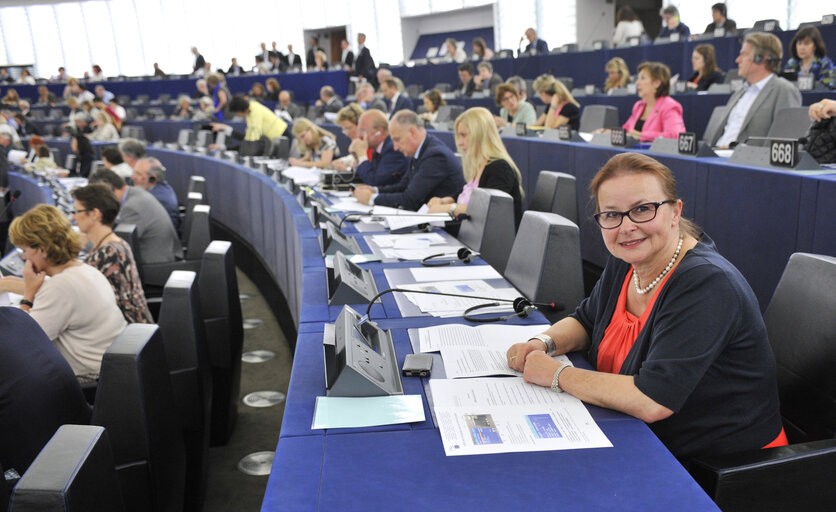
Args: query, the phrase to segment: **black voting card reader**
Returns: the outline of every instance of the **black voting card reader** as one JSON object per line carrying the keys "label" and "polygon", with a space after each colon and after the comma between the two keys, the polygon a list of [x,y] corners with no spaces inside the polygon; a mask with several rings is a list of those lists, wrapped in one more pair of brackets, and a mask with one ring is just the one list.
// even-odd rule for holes
{"label": "black voting card reader", "polygon": [[356,254],[361,254],[362,250],[355,239],[344,234],[333,223],[328,223],[322,231],[319,236],[320,247],[323,255],[332,255],[338,251],[351,255]]}
{"label": "black voting card reader", "polygon": [[326,324],[323,339],[327,396],[346,397],[358,397],[403,395],[403,388],[392,338],[390,332],[382,330],[373,323],[362,318],[360,314],[349,307],[345,306],[334,324]]}
{"label": "black voting card reader", "polygon": [[433,360],[432,355],[425,353],[419,353],[417,354],[409,354],[405,356],[405,360],[402,369],[402,375],[408,377],[420,377],[424,378],[430,376]]}
{"label": "black voting card reader", "polygon": [[326,269],[329,305],[337,305],[369,303],[379,293],[371,272],[350,261],[342,252],[336,252],[330,263],[326,261]]}

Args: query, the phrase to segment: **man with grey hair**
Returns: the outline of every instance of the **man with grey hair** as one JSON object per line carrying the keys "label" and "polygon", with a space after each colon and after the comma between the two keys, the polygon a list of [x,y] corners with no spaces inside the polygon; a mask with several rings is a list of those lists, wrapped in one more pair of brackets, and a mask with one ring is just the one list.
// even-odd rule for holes
{"label": "man with grey hair", "polygon": [[527,93],[528,87],[527,83],[523,77],[517,75],[508,78],[507,82],[514,86],[517,90],[519,94],[521,101],[527,101]]}
{"label": "man with grey hair", "polygon": [[476,91],[482,91],[492,97],[495,93],[496,88],[502,81],[502,77],[493,71],[493,68],[491,63],[487,61],[482,61],[477,66],[477,73],[473,78]]}
{"label": "man with grey hair", "polygon": [[146,156],[138,160],[134,167],[134,172],[132,178],[135,186],[143,188],[149,192],[162,204],[169,216],[175,229],[179,232],[180,226],[180,220],[178,204],[176,195],[173,189],[166,181],[166,169],[158,159]]}
{"label": "man with grey hair", "polygon": [[124,162],[128,164],[131,168],[135,168],[137,161],[141,158],[145,157],[146,153],[145,146],[142,142],[134,138],[125,138],[120,142],[118,146]]}
{"label": "man with grey hair", "polygon": [[331,86],[325,85],[320,90],[320,99],[316,101],[316,106],[320,108],[320,115],[324,115],[326,113],[337,113],[344,105]]}
{"label": "man with grey hair", "polygon": [[356,94],[357,103],[366,110],[376,109],[382,112],[387,112],[387,108],[385,102],[380,98],[375,96],[375,91],[373,86],[370,83],[366,82],[358,87]]}
{"label": "man with grey hair", "polygon": [[416,211],[433,197],[457,197],[465,185],[461,163],[451,150],[441,141],[426,131],[423,122],[414,111],[402,110],[394,115],[389,125],[389,131],[395,149],[411,160],[408,170],[397,184],[374,187],[362,185],[354,189],[354,195],[361,203],[403,208],[409,210]]}

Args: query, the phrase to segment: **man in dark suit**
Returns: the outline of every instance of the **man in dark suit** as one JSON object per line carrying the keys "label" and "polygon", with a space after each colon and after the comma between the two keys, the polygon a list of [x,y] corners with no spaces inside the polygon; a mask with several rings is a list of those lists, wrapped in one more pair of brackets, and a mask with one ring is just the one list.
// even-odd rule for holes
{"label": "man in dark suit", "polygon": [[394,144],[394,148],[412,159],[408,171],[397,184],[375,187],[361,185],[354,190],[354,195],[361,203],[403,208],[409,210],[416,211],[433,197],[457,197],[465,184],[461,163],[451,150],[440,140],[426,132],[423,121],[413,111],[405,110],[397,113],[390,123],[390,134]]}
{"label": "man in dark suit", "polygon": [[724,33],[727,35],[731,35],[736,34],[736,21],[727,18],[727,6],[723,3],[717,3],[712,6],[712,14],[713,22],[707,26],[704,32],[706,34],[713,34],[716,29],[720,28],[724,29]]}
{"label": "man in dark suit", "polygon": [[739,76],[747,81],[748,86],[737,91],[730,97],[718,129],[713,131],[707,129],[703,139],[711,145],[724,148],[736,143],[744,142],[750,136],[766,136],[780,109],[801,106],[801,94],[793,84],[775,74],[781,71],[782,46],[780,41],[775,35],[767,33],[750,33],[745,36],[743,45],[737,60]]}
{"label": "man in dark suit", "polygon": [[400,92],[395,79],[391,77],[390,78],[384,79],[380,86],[381,91],[387,104],[387,111],[389,119],[392,119],[397,112],[403,110],[411,110],[413,107],[411,100]]}
{"label": "man in dark suit", "polygon": [[263,60],[265,62],[269,62],[269,57],[272,52],[268,51],[267,47],[265,42],[261,42],[263,43],[260,43],[260,49],[259,53],[256,54],[256,57],[260,56]]}
{"label": "man in dark suit", "polygon": [[296,68],[297,70],[301,70],[302,64],[301,56],[293,52],[293,48],[291,44],[288,44],[288,53],[284,57],[285,62],[286,62],[288,67],[292,68]]}
{"label": "man in dark suit", "polygon": [[305,113],[304,108],[294,103],[292,103],[290,93],[287,91],[281,91],[278,96],[278,103],[274,112],[278,116],[282,118],[289,123],[292,123],[295,118],[302,117]]}
{"label": "man in dark suit", "polygon": [[342,51],[341,54],[341,64],[346,71],[352,71],[355,58],[354,60],[354,54],[351,50],[348,41],[344,39],[340,42]]}
{"label": "man in dark suit", "polygon": [[173,189],[166,180],[166,169],[158,159],[153,157],[143,157],[137,161],[132,178],[135,186],[143,188],[149,192],[160,202],[168,214],[175,229],[179,231],[180,227],[180,220],[179,209],[176,195]]}
{"label": "man in dark suit", "polygon": [[525,37],[529,42],[529,43],[524,50],[519,56],[542,54],[548,54],[549,50],[546,42],[538,37],[536,31],[532,28],[528,28],[525,32],[525,36],[520,39],[521,44]]}
{"label": "man in dark suit", "polygon": [[318,45],[318,38],[312,36],[309,41],[310,45],[306,55],[306,67],[309,69],[314,68],[316,65],[315,57],[314,56],[317,51],[324,51]]}
{"label": "man in dark suit", "polygon": [[460,97],[471,97],[476,88],[475,83],[473,79],[474,71],[472,64],[468,62],[458,65],[458,73],[460,81],[456,86],[455,91]]}
{"label": "man in dark suit", "polygon": [[376,75],[376,69],[374,61],[368,49],[365,45],[366,36],[362,33],[358,33],[357,39],[358,45],[358,53],[355,62],[353,74],[359,77],[363,77],[376,88],[380,85],[377,80]]}
{"label": "man in dark suit", "polygon": [[[367,185],[376,186],[391,185],[399,182],[408,169],[410,161],[403,153],[394,149],[394,144],[389,134],[389,124],[385,114],[378,110],[369,110],[359,118],[357,129],[358,138],[352,141],[348,151],[357,159],[356,174]],[[368,156],[371,148],[371,157]]]}
{"label": "man in dark suit", "polygon": [[320,99],[316,101],[316,106],[320,108],[320,114],[323,115],[326,113],[337,113],[344,105],[340,98],[336,94],[332,86],[325,85],[320,90]]}
{"label": "man in dark suit", "polygon": [[375,95],[375,91],[373,86],[367,82],[358,87],[356,93],[356,100],[358,104],[366,110],[376,109],[384,113],[388,113],[388,108],[385,102]]}
{"label": "man in dark suit", "polygon": [[231,58],[231,64],[227,71],[226,75],[235,76],[244,75],[245,73],[244,69],[237,63],[237,58]]}
{"label": "man in dark suit", "polygon": [[193,68],[193,72],[196,74],[200,73],[205,67],[206,63],[204,57],[201,55],[196,47],[192,47],[191,51],[195,57]]}

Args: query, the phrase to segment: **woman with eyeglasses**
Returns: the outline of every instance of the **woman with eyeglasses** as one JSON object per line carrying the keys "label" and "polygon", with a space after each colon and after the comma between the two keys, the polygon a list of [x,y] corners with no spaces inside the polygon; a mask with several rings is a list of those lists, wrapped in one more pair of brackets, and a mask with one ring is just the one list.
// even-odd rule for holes
{"label": "woman with eyeglasses", "polygon": [[[365,112],[360,105],[353,102],[337,111],[336,124],[340,126],[343,134],[351,141],[357,140],[358,136],[357,128],[360,116]],[[355,157],[351,153],[341,158],[332,160],[332,166],[335,170],[342,171],[350,170],[357,162]]]}
{"label": "woman with eyeglasses", "polygon": [[290,158],[289,163],[294,166],[325,169],[329,167],[333,159],[339,152],[335,138],[331,133],[323,129],[304,118],[300,118],[294,123],[292,132],[297,141],[302,158]]}
{"label": "woman with eyeglasses", "polygon": [[503,127],[509,124],[514,125],[518,123],[524,123],[531,126],[537,122],[537,116],[534,107],[528,102],[522,99],[519,92],[514,85],[508,83],[504,83],[497,86],[495,97],[496,104],[501,107],[499,116],[494,116],[495,125],[499,128]]}
{"label": "woman with eyeglasses", "polygon": [[[507,352],[508,366],[523,372],[525,381],[568,393],[588,403],[621,411],[645,421],[674,455],[679,459],[787,444],[780,418],[775,364],[756,296],[740,272],[718,253],[713,241],[682,215],[683,203],[676,193],[674,176],[666,166],[643,154],[624,153],[612,157],[594,177],[589,187],[597,212],[594,216],[611,257],[590,296],[568,317],[524,343],[514,344]],[[550,356],[581,350],[593,368],[589,370],[564,365]]]}
{"label": "woman with eyeglasses", "polygon": [[79,380],[95,380],[99,373],[103,354],[127,324],[118,307],[108,280],[98,269],[77,260],[81,247],[80,236],[72,228],[68,219],[53,205],[40,204],[14,220],[10,227],[9,235],[12,243],[22,250],[25,263],[22,277],[5,277],[0,280],[0,293],[8,291],[22,295],[19,308],[30,313],[64,356]]}

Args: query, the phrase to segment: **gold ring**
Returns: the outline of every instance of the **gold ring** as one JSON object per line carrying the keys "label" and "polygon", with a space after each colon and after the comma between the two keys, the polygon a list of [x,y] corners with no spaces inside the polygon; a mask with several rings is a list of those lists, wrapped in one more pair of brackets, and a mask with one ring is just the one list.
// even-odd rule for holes
{"label": "gold ring", "polygon": [[511,356],[509,360],[512,361],[518,356],[514,355],[512,356]]}

